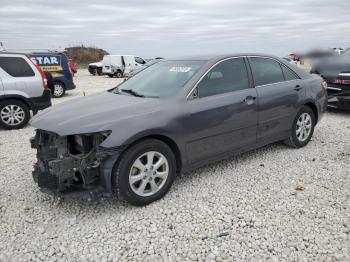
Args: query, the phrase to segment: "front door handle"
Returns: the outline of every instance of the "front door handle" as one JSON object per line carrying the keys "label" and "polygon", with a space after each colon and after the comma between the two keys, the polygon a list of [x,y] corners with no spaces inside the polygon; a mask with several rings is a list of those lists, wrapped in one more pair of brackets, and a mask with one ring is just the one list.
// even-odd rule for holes
{"label": "front door handle", "polygon": [[248,96],[242,101],[249,105],[253,104],[256,98],[257,97],[252,96]]}
{"label": "front door handle", "polygon": [[296,85],[294,88],[294,90],[299,91],[303,88],[299,85]]}

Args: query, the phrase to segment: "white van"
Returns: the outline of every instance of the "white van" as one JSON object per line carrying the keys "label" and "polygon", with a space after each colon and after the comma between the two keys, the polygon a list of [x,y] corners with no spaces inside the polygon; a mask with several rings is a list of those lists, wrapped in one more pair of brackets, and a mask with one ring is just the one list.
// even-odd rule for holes
{"label": "white van", "polygon": [[126,77],[133,70],[144,65],[146,63],[142,58],[132,55],[105,55],[103,58],[102,62],[103,66],[102,73],[108,75],[109,77],[113,77],[116,76],[117,78]]}

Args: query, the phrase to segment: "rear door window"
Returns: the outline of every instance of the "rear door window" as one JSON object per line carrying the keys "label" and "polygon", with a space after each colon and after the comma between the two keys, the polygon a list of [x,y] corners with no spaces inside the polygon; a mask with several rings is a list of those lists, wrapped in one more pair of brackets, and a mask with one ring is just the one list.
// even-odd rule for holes
{"label": "rear door window", "polygon": [[253,74],[255,86],[256,86],[271,84],[285,81],[284,80],[284,77],[280,64],[276,61],[272,59],[259,57],[252,57],[249,59]]}
{"label": "rear door window", "polygon": [[244,59],[242,58],[232,58],[219,63],[208,72],[197,86],[198,94],[199,97],[205,97],[213,95],[236,91],[249,88],[249,83],[247,71]]}
{"label": "rear door window", "polygon": [[24,58],[18,57],[0,57],[0,67],[8,74],[14,77],[30,77],[35,75],[34,71],[32,69],[28,63]]}

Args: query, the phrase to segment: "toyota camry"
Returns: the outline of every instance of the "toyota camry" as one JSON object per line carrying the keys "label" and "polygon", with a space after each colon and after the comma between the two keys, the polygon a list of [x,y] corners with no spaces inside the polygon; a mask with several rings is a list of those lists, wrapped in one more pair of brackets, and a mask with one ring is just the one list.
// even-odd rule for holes
{"label": "toyota camry", "polygon": [[310,74],[283,59],[263,54],[233,54],[227,55],[184,58],[165,60],[143,70],[118,86],[107,91],[60,104],[39,113],[32,119],[31,124],[36,130],[36,135],[31,140],[31,146],[37,150],[37,161],[34,166],[33,179],[43,191],[64,197],[75,197],[90,199],[115,195],[131,204],[140,206],[148,204],[163,197],[169,190],[177,174],[275,142],[284,141],[287,145],[297,148],[307,145],[327,106],[326,83],[319,76]]}

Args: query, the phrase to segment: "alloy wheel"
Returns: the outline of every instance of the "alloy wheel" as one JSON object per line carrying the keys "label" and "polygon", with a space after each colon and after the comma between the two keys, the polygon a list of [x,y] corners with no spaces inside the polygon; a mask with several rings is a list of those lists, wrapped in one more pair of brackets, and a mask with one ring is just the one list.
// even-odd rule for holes
{"label": "alloy wheel", "polygon": [[129,177],[129,184],[134,193],[142,197],[151,196],[157,193],[165,184],[169,174],[169,165],[168,161],[164,155],[159,152],[155,151],[150,151],[143,154],[136,159],[132,165],[130,170]]}
{"label": "alloy wheel", "polygon": [[309,136],[312,128],[312,120],[311,116],[307,113],[302,113],[299,117],[296,124],[296,135],[297,139],[301,142],[303,142],[308,139]]}
{"label": "alloy wheel", "polygon": [[25,117],[25,113],[22,107],[21,107],[17,105],[8,105],[2,108],[0,115],[2,120],[2,121],[8,125],[13,126],[19,125],[20,124],[24,121]]}
{"label": "alloy wheel", "polygon": [[59,97],[62,96],[62,95],[64,91],[64,89],[62,85],[58,84],[54,84],[54,95],[55,97]]}

